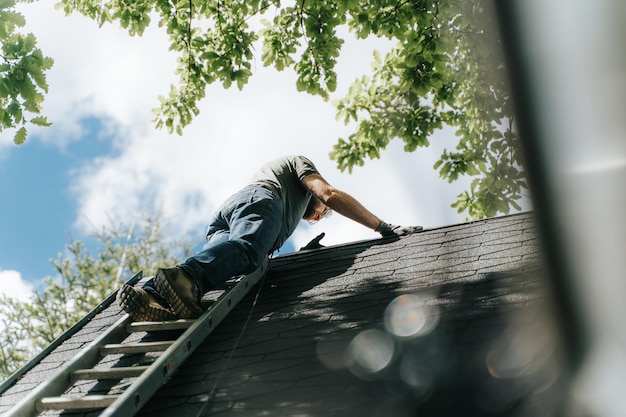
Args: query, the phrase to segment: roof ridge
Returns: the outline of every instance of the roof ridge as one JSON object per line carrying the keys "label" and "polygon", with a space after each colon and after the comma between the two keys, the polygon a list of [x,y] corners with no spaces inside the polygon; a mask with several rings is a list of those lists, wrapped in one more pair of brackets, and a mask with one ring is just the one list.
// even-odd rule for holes
{"label": "roof ridge", "polygon": [[[299,257],[307,254],[316,253],[325,250],[352,247],[374,242],[377,244],[383,244],[387,242],[393,242],[397,241],[398,237],[388,237],[384,238],[379,237],[375,238],[358,240],[330,245],[315,249],[300,250],[274,256],[271,260],[282,260],[286,258],[298,256]],[[425,228],[420,231],[406,236],[414,235],[412,236],[421,235],[430,232],[457,227],[462,227],[490,221],[509,219],[512,217],[521,216],[526,216],[535,212],[530,210],[516,213],[470,221],[447,225],[437,226],[430,228]]]}

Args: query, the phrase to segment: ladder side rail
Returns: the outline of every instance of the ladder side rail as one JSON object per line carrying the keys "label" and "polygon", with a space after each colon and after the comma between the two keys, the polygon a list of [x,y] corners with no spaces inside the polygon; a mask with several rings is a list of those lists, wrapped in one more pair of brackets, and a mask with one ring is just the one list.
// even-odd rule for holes
{"label": "ladder side rail", "polygon": [[129,315],[125,315],[86,347],[76,356],[68,362],[52,377],[46,381],[40,384],[17,404],[9,410],[5,417],[32,417],[38,415],[38,411],[36,407],[37,400],[41,400],[42,398],[60,395],[72,385],[71,378],[71,372],[81,369],[91,368],[101,359],[100,350],[100,346],[109,343],[118,342],[127,336],[126,326],[130,319]]}
{"label": "ladder side rail", "polygon": [[[84,317],[67,330],[37,355],[27,363],[11,375],[4,381],[0,385],[0,396],[18,380],[24,375],[38,364],[56,348],[71,337],[80,330],[96,316],[110,306],[116,300],[117,290],[110,295],[101,303],[97,306]],[[128,284],[133,285],[139,281],[142,277],[143,271],[140,271],[128,280]]]}
{"label": "ladder side rail", "polygon": [[265,262],[256,270],[250,274],[245,276],[235,285],[222,294],[215,303],[196,320],[193,325],[186,330],[137,380],[120,395],[118,399],[101,413],[100,417],[131,417],[170,379],[173,374],[228,314],[262,278],[267,272],[270,260],[266,258]]}

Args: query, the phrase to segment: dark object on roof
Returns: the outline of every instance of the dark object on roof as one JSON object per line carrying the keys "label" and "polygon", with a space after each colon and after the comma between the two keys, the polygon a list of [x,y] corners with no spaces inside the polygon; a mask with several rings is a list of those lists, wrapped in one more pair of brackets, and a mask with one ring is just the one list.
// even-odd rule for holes
{"label": "dark object on roof", "polygon": [[[558,405],[561,363],[555,334],[544,311],[547,284],[542,276],[532,214],[523,214],[430,230],[397,239],[379,239],[284,255],[271,260],[271,270],[261,285],[250,292],[138,415],[145,416],[249,415],[364,416],[452,415],[516,415],[551,416]],[[31,370],[0,398],[0,413],[4,413],[24,395],[94,337],[124,314],[113,304]],[[86,392],[104,388],[92,382],[80,387]],[[110,387],[113,391],[126,383],[124,379]]]}

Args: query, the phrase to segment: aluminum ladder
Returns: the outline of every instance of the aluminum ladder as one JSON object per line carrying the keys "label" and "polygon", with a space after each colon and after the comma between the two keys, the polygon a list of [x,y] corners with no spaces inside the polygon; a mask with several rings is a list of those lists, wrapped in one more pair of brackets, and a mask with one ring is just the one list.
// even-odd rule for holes
{"label": "aluminum ladder", "polygon": [[[110,327],[95,340],[89,344],[51,378],[36,387],[31,393],[12,408],[5,417],[32,417],[49,410],[75,411],[80,410],[91,411],[101,409],[100,417],[118,417],[133,416],[157,391],[241,300],[265,275],[270,265],[267,258],[262,265],[251,274],[234,278],[228,281],[222,293],[198,319],[160,322],[132,322],[127,314]],[[86,380],[112,380],[125,378],[135,379],[121,394],[104,395],[62,396],[78,382]],[[108,355],[142,353],[163,352],[150,365],[142,366],[110,367],[102,369],[95,369],[97,364]],[[173,340],[163,340],[148,342],[122,342],[133,332],[172,332],[183,332]],[[137,282],[141,273],[130,279],[129,283]]]}

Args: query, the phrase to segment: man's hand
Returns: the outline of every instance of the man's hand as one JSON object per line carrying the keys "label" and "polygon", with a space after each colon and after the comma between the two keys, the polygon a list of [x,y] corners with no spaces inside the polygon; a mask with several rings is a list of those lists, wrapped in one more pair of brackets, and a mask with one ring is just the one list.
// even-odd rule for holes
{"label": "man's hand", "polygon": [[421,226],[409,226],[405,227],[397,225],[392,225],[385,222],[381,221],[380,225],[374,230],[380,233],[384,237],[401,236],[421,231],[424,228]]}
{"label": "man's hand", "polygon": [[316,237],[309,242],[308,244],[301,248],[299,249],[302,250],[306,250],[323,248],[324,246],[320,244],[321,239],[325,236],[325,233],[321,233]]}

